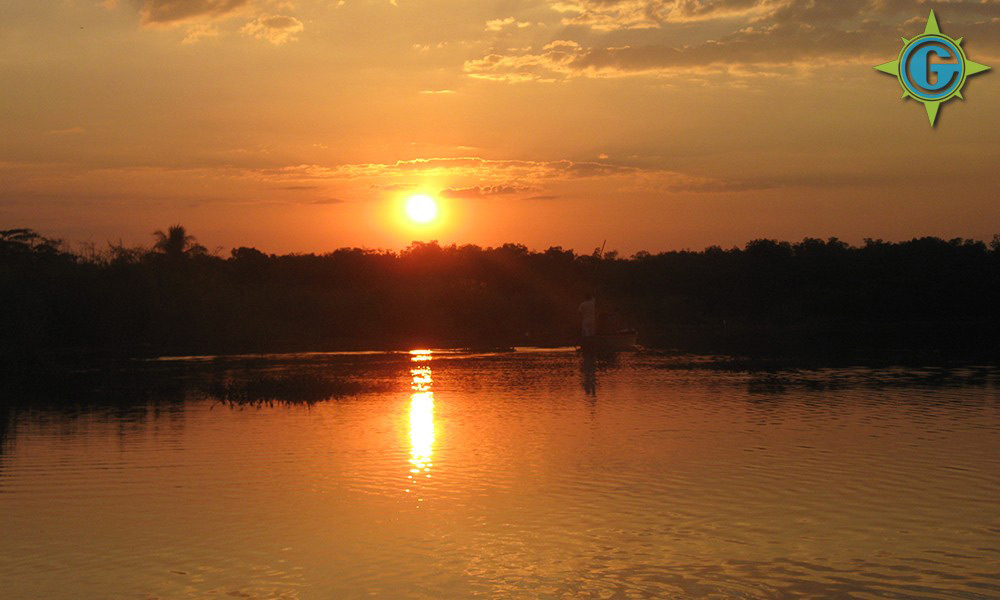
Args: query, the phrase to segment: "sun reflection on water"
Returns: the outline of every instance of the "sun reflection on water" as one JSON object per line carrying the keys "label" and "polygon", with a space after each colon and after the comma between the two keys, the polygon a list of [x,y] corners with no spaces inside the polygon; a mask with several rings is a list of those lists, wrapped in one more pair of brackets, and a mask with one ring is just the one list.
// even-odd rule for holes
{"label": "sun reflection on water", "polygon": [[411,486],[405,491],[417,494],[419,503],[423,501],[418,488],[420,480],[431,479],[432,458],[435,436],[434,413],[434,397],[432,389],[432,371],[428,363],[432,357],[432,350],[412,350],[411,355],[411,362],[416,364],[409,370],[412,376],[409,418],[410,427],[409,431],[411,448],[409,481]]}

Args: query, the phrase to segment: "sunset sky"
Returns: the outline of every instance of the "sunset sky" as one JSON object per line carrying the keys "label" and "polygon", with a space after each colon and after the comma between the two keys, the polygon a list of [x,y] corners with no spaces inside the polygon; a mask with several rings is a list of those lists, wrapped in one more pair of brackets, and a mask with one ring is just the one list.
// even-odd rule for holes
{"label": "sunset sky", "polygon": [[[181,222],[207,247],[255,246],[267,252],[321,252],[344,246],[399,249],[416,240],[493,245],[515,241],[540,250],[556,244],[586,252],[603,242],[625,253],[739,244],[755,238],[837,237],[856,243],[867,237],[897,240],[926,235],[988,239],[1000,231],[1000,75],[992,71],[968,80],[964,100],[948,102],[933,130],[920,103],[902,100],[898,82],[871,67],[896,58],[903,36],[919,35],[932,7],[945,34],[961,38],[970,59],[1000,69],[1000,0],[924,2],[913,0],[92,0],[5,0],[0,6],[0,229],[25,226],[71,242],[150,244],[152,231]],[[402,204],[413,193],[438,198],[442,215],[430,225],[406,224]]]}

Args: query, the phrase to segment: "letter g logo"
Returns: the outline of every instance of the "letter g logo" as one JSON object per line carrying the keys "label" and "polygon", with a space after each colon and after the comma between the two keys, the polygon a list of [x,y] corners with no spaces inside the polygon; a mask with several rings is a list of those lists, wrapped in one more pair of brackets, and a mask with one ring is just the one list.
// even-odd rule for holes
{"label": "letter g logo", "polygon": [[[964,61],[959,50],[951,40],[943,36],[932,35],[916,39],[903,53],[901,79],[904,86],[911,94],[920,99],[931,100],[941,100],[956,91],[963,81]],[[938,59],[945,62],[932,62],[932,55]]]}
{"label": "letter g logo", "polygon": [[[951,54],[947,49],[931,44],[925,44],[913,53],[909,66],[911,80],[917,85],[929,91],[938,91],[946,88],[953,83],[955,77],[960,77],[962,66],[958,61],[958,57]],[[931,64],[930,57],[931,52],[941,59],[951,59],[957,62],[942,64]],[[936,83],[931,83],[929,79],[929,73],[934,73],[937,77]]]}
{"label": "letter g logo", "polygon": [[968,77],[989,70],[988,66],[969,60],[961,46],[963,38],[954,39],[941,32],[935,14],[931,11],[923,34],[910,39],[903,37],[903,47],[896,60],[874,66],[876,70],[896,76],[904,91],[903,98],[911,98],[924,104],[931,127],[935,124],[940,105],[953,98],[964,98],[962,91]]}

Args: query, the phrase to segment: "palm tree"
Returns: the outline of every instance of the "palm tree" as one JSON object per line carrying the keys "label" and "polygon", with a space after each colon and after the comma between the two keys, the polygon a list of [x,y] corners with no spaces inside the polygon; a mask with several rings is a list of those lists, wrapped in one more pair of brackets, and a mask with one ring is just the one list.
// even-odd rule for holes
{"label": "palm tree", "polygon": [[153,234],[157,241],[155,243],[153,248],[171,258],[178,258],[187,256],[198,255],[205,253],[206,249],[197,242],[194,236],[187,235],[186,230],[183,226],[178,224],[169,227],[166,233],[161,230],[157,230]]}

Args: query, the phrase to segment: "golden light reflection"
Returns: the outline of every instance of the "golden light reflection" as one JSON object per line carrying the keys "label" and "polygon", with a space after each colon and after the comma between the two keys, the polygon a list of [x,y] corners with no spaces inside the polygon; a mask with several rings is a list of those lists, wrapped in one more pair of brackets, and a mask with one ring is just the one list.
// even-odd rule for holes
{"label": "golden light reflection", "polygon": [[416,350],[412,350],[408,353],[411,355],[411,361],[415,362],[430,361],[432,357],[432,350],[428,349],[420,349]]}
{"label": "golden light reflection", "polygon": [[410,486],[405,491],[409,493],[416,493],[418,502],[422,502],[423,498],[420,493],[421,481],[426,482],[431,476],[433,447],[435,439],[434,410],[434,395],[431,388],[433,381],[431,368],[428,363],[432,357],[432,350],[415,350],[410,352],[411,362],[416,364],[411,369],[411,390],[409,418],[409,431],[411,450],[409,476]]}

